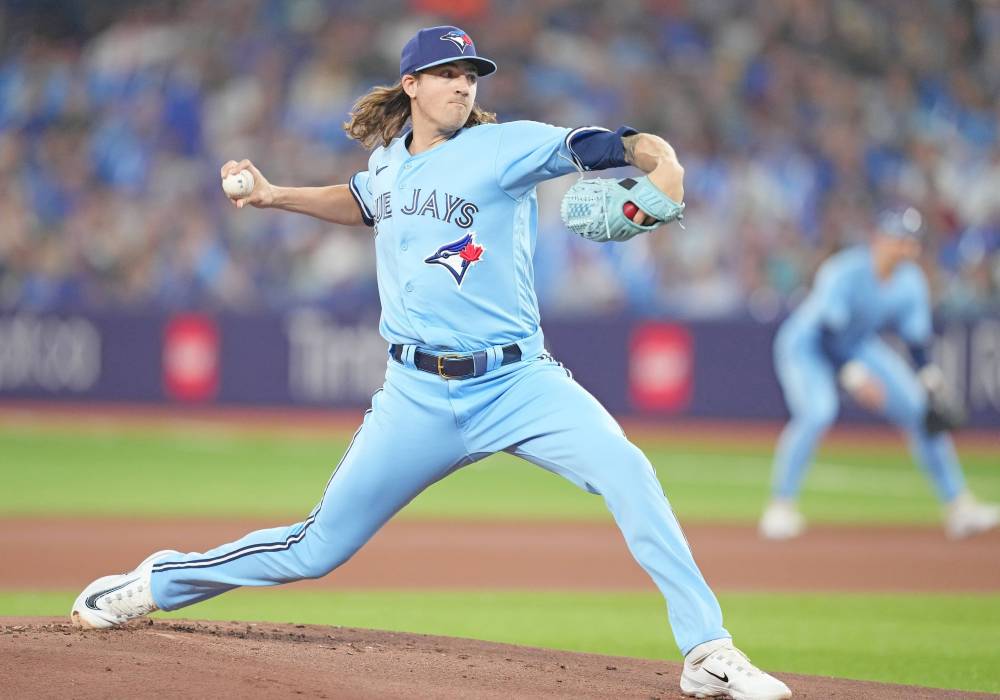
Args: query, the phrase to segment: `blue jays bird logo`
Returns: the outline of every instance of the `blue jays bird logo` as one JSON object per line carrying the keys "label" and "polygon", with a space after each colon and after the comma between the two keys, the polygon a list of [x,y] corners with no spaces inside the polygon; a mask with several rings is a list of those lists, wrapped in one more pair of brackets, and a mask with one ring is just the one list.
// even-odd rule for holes
{"label": "blue jays bird logo", "polygon": [[485,247],[475,244],[475,232],[470,232],[460,239],[440,247],[435,253],[424,260],[425,263],[441,265],[447,269],[460,287],[467,271],[474,264],[480,262]]}
{"label": "blue jays bird logo", "polygon": [[453,30],[440,37],[441,40],[452,42],[464,54],[466,47],[474,45],[471,39],[466,33],[459,31]]}

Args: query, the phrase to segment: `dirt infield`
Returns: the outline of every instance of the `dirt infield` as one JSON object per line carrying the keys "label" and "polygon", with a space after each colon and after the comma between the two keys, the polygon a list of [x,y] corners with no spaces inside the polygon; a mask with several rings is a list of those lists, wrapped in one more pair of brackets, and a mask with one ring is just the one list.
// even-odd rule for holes
{"label": "dirt infield", "polygon": [[[333,627],[175,621],[138,622],[126,629],[103,632],[79,632],[61,620],[0,618],[0,685],[6,697],[59,698],[151,698],[226,697],[257,698],[294,697],[361,699],[366,698],[462,698],[508,700],[512,698],[682,698],[678,688],[680,665],[676,663],[528,648],[473,640]],[[798,700],[820,699],[857,700],[874,698],[907,700],[991,697],[987,695],[782,673]]]}
{"label": "dirt infield", "polygon": [[[435,589],[442,588],[562,590],[654,590],[649,578],[632,559],[617,528],[608,523],[433,522],[400,520],[388,523],[352,560],[324,579],[293,584],[298,587]],[[983,561],[995,561],[1000,548],[1000,531],[959,542],[948,542],[937,527],[815,527],[799,540],[783,543],[763,542],[749,526],[693,525],[684,529],[707,580],[718,590],[879,591],[1000,591],[1000,566],[983,567]],[[183,551],[201,551],[235,539],[252,530],[277,525],[272,521],[0,519],[0,589],[74,590],[98,576],[127,569],[156,549],[173,548]],[[115,547],[99,546],[112,541]]]}

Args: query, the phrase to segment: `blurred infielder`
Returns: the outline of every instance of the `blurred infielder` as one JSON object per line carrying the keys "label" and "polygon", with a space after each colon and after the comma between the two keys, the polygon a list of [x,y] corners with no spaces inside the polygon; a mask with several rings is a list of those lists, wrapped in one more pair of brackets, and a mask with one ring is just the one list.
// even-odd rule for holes
{"label": "blurred infielder", "polygon": [[[949,537],[961,538],[995,527],[1000,521],[1000,507],[977,502],[965,487],[963,475],[948,431],[960,425],[964,414],[944,381],[942,371],[930,362],[931,314],[926,278],[915,260],[920,256],[922,220],[917,209],[888,210],[879,217],[869,245],[850,248],[831,257],[819,269],[812,292],[779,329],[774,346],[775,367],[792,417],[779,439],[775,457],[771,500],[759,524],[762,536],[774,539],[792,538],[802,533],[806,524],[795,503],[817,443],[837,417],[838,407],[837,379],[859,404],[882,414],[906,433],[913,455],[929,477],[940,500],[945,504],[945,529]],[[916,371],[878,336],[880,331],[891,330],[907,344]]]}
{"label": "blurred infielder", "polygon": [[[477,78],[496,71],[496,63],[478,56],[469,35],[453,26],[421,29],[402,50],[399,85],[374,89],[356,103],[347,132],[373,150],[367,168],[342,186],[288,189],[271,185],[249,161],[226,163],[222,176],[249,168],[256,182],[251,194],[234,202],[300,212],[341,224],[373,226],[382,317],[379,330],[390,345],[385,380],[316,507],[305,520],[290,526],[258,531],[204,553],[156,552],[131,573],[99,579],[82,591],[71,614],[80,626],[109,627],[158,609],[176,610],[241,586],[264,586],[323,576],[348,560],[385,522],[425,488],[458,469],[499,451],[512,453],[604,497],[633,554],[664,594],[677,644],[686,657],[681,685],[685,693],[758,699],[791,697],[786,685],[754,667],[731,643],[717,600],[702,577],[652,467],[603,407],[545,352],[533,284],[532,256],[536,238],[536,184],[575,171],[634,165],[649,175],[638,179],[581,181],[563,201],[564,218],[574,231],[597,240],[624,240],[682,215],[683,173],[672,148],[662,139],[623,127],[614,132],[595,127],[568,129],[527,121],[499,124],[475,105]],[[626,219],[629,202],[641,207]]]}

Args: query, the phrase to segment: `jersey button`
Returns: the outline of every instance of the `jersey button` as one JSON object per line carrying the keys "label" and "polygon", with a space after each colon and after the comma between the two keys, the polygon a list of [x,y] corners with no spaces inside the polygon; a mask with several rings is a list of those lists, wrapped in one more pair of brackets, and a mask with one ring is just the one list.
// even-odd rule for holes
{"label": "jersey button", "polygon": [[407,251],[408,249],[408,244],[405,242],[403,242],[400,247],[402,251]]}
{"label": "jersey button", "polygon": [[404,169],[409,169],[411,168],[411,164],[408,163],[404,165]]}
{"label": "jersey button", "polygon": [[408,292],[412,292],[414,290],[414,286],[412,283],[408,282],[405,286],[405,290]]}

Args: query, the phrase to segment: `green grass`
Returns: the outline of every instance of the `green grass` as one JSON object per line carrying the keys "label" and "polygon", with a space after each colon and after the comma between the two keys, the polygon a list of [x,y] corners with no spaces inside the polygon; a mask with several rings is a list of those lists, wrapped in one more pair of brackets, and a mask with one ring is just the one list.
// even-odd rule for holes
{"label": "green grass", "polygon": [[[244,433],[190,428],[117,431],[112,424],[106,431],[0,425],[0,517],[19,515],[212,516],[269,515],[295,518],[313,508],[350,435],[330,437],[252,436]],[[822,450],[806,484],[802,507],[813,521],[909,523],[936,522],[940,513],[927,483],[902,446],[852,448],[835,445]],[[607,519],[602,499],[580,491],[562,479],[507,455],[499,455],[462,470],[428,489],[404,511],[404,517]],[[756,518],[767,491],[771,457],[769,445],[673,440],[641,443],[656,469],[676,512],[685,521],[749,521]],[[1000,499],[1000,450],[964,450],[963,463],[971,485],[983,498]]]}
{"label": "green grass", "polygon": [[[727,625],[742,649],[758,664],[771,670],[1000,693],[1000,595],[890,595],[768,594],[723,594]],[[486,639],[517,644],[637,657],[679,659],[670,634],[661,597],[652,593],[617,594],[562,592],[319,592],[288,590],[239,590],[165,617],[310,623],[405,631]],[[0,593],[0,616],[66,615],[74,593]]]}

